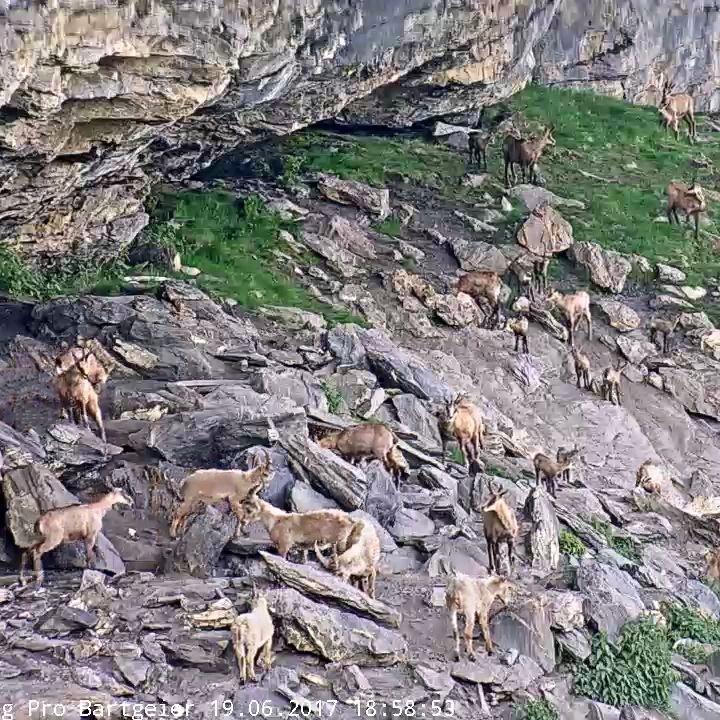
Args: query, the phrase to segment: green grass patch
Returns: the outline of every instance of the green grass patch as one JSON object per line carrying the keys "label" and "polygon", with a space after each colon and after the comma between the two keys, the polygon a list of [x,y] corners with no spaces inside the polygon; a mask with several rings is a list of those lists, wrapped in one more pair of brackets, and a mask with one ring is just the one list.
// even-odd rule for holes
{"label": "green grass patch", "polygon": [[694,640],[701,643],[711,644],[720,647],[720,622],[710,617],[705,616],[696,610],[676,603],[672,604],[667,603],[662,605],[662,611],[668,622],[668,631],[672,640],[676,641],[683,638]]}
{"label": "green grass patch", "polygon": [[631,539],[616,535],[612,527],[608,524],[594,517],[590,523],[594,530],[605,537],[610,547],[621,555],[633,562],[640,562],[640,555],[636,545]]}
{"label": "green grass patch", "polygon": [[331,413],[337,414],[341,408],[343,400],[343,396],[336,386],[329,382],[323,382],[321,386],[328,402],[328,408]]}
{"label": "green grass patch", "polygon": [[[511,99],[511,105],[534,125],[554,124],[556,144],[541,162],[541,171],[546,179],[548,188],[561,195],[583,201],[587,206],[586,210],[561,209],[572,220],[576,240],[588,240],[621,252],[642,254],[652,261],[665,261],[684,268],[691,284],[699,284],[720,274],[720,257],[707,239],[694,240],[689,232],[653,220],[664,213],[666,185],[672,180],[691,181],[696,173],[698,182],[713,189],[715,185],[711,170],[693,170],[690,160],[702,153],[716,165],[720,160],[720,142],[712,136],[711,142],[693,146],[682,136],[679,142],[659,126],[657,111],[653,108],[642,108],[587,92],[545,88],[531,86]],[[620,181],[607,183],[582,174],[581,170],[608,180]],[[494,154],[496,172],[500,170],[497,150]]]}
{"label": "green grass patch", "polygon": [[570,556],[581,557],[585,554],[587,548],[581,539],[571,532],[564,530],[560,532],[559,543],[560,551],[565,554]]}
{"label": "green grass patch", "polygon": [[180,252],[184,264],[198,268],[202,271],[197,284],[212,295],[234,298],[241,306],[252,309],[264,305],[276,305],[300,308],[323,314],[330,323],[351,322],[365,324],[361,319],[344,310],[330,307],[317,301],[290,273],[281,268],[288,263],[277,254],[292,255],[294,251],[281,240],[280,231],[297,232],[294,224],[282,220],[278,214],[270,212],[258,196],[250,196],[240,203],[231,194],[220,191],[187,193],[161,195],[155,207],[153,224],[148,231]]}
{"label": "green grass patch", "polygon": [[402,233],[402,224],[398,218],[394,216],[389,216],[389,217],[380,222],[373,225],[373,229],[388,236],[396,237],[400,237]]}
{"label": "green grass patch", "polygon": [[683,643],[676,647],[674,651],[681,655],[692,664],[699,665],[705,664],[709,655],[708,652],[702,644],[696,643]]}
{"label": "green grass patch", "polygon": [[546,700],[533,700],[524,704],[519,710],[518,720],[559,720],[557,709]]}
{"label": "green grass patch", "polygon": [[591,655],[575,668],[575,692],[601,702],[619,707],[627,705],[637,705],[647,708],[668,709],[670,690],[677,677],[671,666],[671,644],[666,629],[655,624],[649,618],[641,621],[628,623],[624,626],[616,643],[611,643],[603,632],[593,639]]}

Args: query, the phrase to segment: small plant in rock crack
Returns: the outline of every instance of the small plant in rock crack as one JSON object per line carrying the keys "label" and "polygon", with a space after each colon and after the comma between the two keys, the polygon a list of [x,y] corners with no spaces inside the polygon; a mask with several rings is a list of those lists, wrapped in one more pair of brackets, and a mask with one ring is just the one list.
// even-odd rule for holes
{"label": "small plant in rock crack", "polygon": [[571,532],[563,530],[560,534],[559,543],[560,551],[567,555],[578,557],[582,557],[587,550],[587,548],[581,539]]}
{"label": "small plant in rock crack", "polygon": [[598,635],[593,640],[591,655],[575,668],[575,689],[576,693],[604,703],[620,707],[627,705],[636,705],[648,708],[668,709],[670,689],[678,677],[671,667],[671,651],[667,631],[648,618],[624,626],[616,643],[610,642],[604,632]]}
{"label": "small plant in rock crack", "polygon": [[336,414],[338,413],[342,405],[343,397],[340,391],[332,384],[328,382],[324,382],[321,386],[322,388],[328,403],[328,408],[331,413]]}
{"label": "small plant in rock crack", "polygon": [[710,644],[720,647],[720,622],[710,617],[705,616],[696,610],[676,603],[663,603],[662,612],[668,623],[668,632],[670,639],[674,642],[680,639],[690,639],[702,643]]}
{"label": "small plant in rock crack", "polygon": [[591,525],[595,531],[599,533],[605,537],[610,547],[621,555],[633,562],[639,562],[641,558],[634,541],[628,538],[621,537],[616,535],[612,527],[607,523],[603,522],[597,518],[593,518]]}
{"label": "small plant in rock crack", "polygon": [[674,651],[682,656],[691,663],[695,665],[701,665],[705,664],[710,653],[706,649],[704,645],[692,642],[693,643],[683,643],[675,647]]}
{"label": "small plant in rock crack", "polygon": [[517,720],[559,720],[559,716],[555,707],[546,700],[531,700],[520,708],[520,713]]}

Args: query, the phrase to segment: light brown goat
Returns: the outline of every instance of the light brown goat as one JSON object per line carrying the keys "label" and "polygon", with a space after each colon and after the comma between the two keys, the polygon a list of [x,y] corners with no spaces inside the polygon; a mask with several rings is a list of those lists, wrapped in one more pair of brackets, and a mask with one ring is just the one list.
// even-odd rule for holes
{"label": "light brown goat", "polygon": [[272,662],[272,643],[274,631],[273,621],[268,609],[267,600],[263,595],[256,599],[250,612],[239,615],[234,620],[230,628],[235,653],[243,683],[247,682],[248,678],[254,681],[256,679],[255,666],[260,651],[262,651],[262,658],[265,671],[270,670]]}
{"label": "light brown goat", "polygon": [[353,579],[358,583],[358,587],[374,599],[378,564],[380,557],[381,547],[377,532],[372,522],[362,519],[356,521],[353,531],[348,539],[348,548],[337,557],[325,558],[316,542],[315,551],[319,561],[328,570],[338,575],[347,582],[352,583]]}
{"label": "light brown goat", "polygon": [[576,449],[564,451],[563,460],[554,460],[542,453],[537,453],[533,459],[533,463],[536,476],[536,482],[539,484],[543,479],[550,495],[556,497],[556,482],[559,477],[563,477],[567,471],[571,469],[573,464],[574,458],[578,453],[577,447]]}
{"label": "light brown goat", "polygon": [[650,341],[655,344],[658,333],[662,336],[662,341],[661,350],[664,355],[670,350],[671,340],[674,332],[679,322],[680,316],[678,315],[674,320],[659,318],[652,318],[650,322]]}
{"label": "light brown goat", "polygon": [[573,346],[572,351],[576,376],[577,387],[580,388],[591,389],[590,365],[590,361],[588,357]]}
{"label": "light brown goat", "polygon": [[706,561],[706,574],[709,579],[716,582],[720,582],[720,548],[708,550],[705,557]]}
{"label": "light brown goat", "polygon": [[480,449],[484,449],[484,439],[485,427],[480,409],[468,399],[458,394],[452,401],[447,403],[444,413],[443,424],[441,435],[443,439],[443,458],[446,458],[446,449],[448,437],[454,437],[458,444],[465,466],[469,467],[477,462]]}
{"label": "light brown goat", "polygon": [[79,337],[76,344],[60,353],[55,360],[55,375],[60,376],[75,366],[98,392],[108,380],[109,374],[108,370],[98,356],[101,352],[107,357],[107,353],[95,340],[89,340]]}
{"label": "light brown goat", "polygon": [[375,458],[381,460],[386,468],[393,476],[398,484],[400,479],[407,476],[409,467],[397,445],[399,441],[395,433],[384,425],[379,423],[367,423],[352,426],[322,438],[317,443],[323,448],[333,450],[347,460],[354,462],[369,458]]}
{"label": "light brown goat", "polygon": [[669,83],[666,82],[663,88],[663,92],[659,110],[661,121],[667,128],[672,128],[675,134],[676,140],[679,140],[679,123],[682,119],[688,126],[688,137],[691,142],[695,141],[696,137],[696,124],[694,112],[694,99],[688,93],[669,94],[670,88]]}
{"label": "light brown goat", "polygon": [[37,585],[41,585],[43,580],[42,556],[64,543],[81,540],[85,543],[88,568],[95,564],[95,546],[101,530],[104,516],[116,504],[132,505],[132,502],[121,489],[115,489],[94,502],[63,507],[50,510],[41,515],[36,522],[35,529],[43,540],[22,552],[20,568],[20,583],[25,584],[24,575],[28,554],[32,555]]}
{"label": "light brown goat", "polygon": [[205,505],[227,500],[239,523],[243,523],[244,513],[241,504],[249,496],[257,494],[264,486],[270,475],[271,467],[269,454],[265,451],[265,461],[249,471],[204,469],[193,472],[184,479],[181,490],[183,499],[175,513],[170,526],[169,537],[175,537],[180,526],[198,503]]}
{"label": "light brown goat", "polygon": [[106,442],[106,435],[102,415],[99,404],[99,397],[91,382],[82,372],[79,367],[74,366],[55,378],[55,386],[61,405],[63,417],[70,419],[79,424],[81,417],[85,427],[89,428],[89,416],[95,422],[99,429],[102,440]]}
{"label": "light brown goat", "polygon": [[456,294],[462,292],[472,297],[475,301],[484,300],[488,302],[491,308],[490,325],[495,328],[499,324],[502,287],[502,281],[498,273],[487,271],[473,271],[462,274],[458,279],[455,289]]}
{"label": "light brown goat", "polygon": [[456,573],[449,580],[446,591],[446,606],[450,614],[450,619],[455,645],[455,659],[460,660],[460,636],[458,624],[458,616],[463,615],[465,619],[464,631],[465,647],[469,660],[474,661],[473,634],[476,619],[481,628],[487,653],[492,655],[493,647],[489,626],[489,611],[497,596],[506,604],[510,601],[513,589],[511,582],[507,579],[496,575],[480,578],[474,578],[461,573]]}
{"label": "light brown goat", "polygon": [[538,294],[546,294],[548,287],[548,274],[551,257],[541,257],[541,258],[533,262],[533,280],[535,288],[535,292]]}
{"label": "light brown goat", "polygon": [[584,291],[579,291],[573,294],[563,294],[556,290],[547,298],[550,305],[559,308],[567,320],[569,329],[570,344],[574,347],[574,337],[575,331],[581,319],[584,318],[587,323],[587,336],[589,341],[592,341],[592,317],[590,311],[590,297],[588,293]]}
{"label": "light brown goat", "polygon": [[692,216],[694,220],[694,237],[698,239],[699,229],[699,218],[701,213],[707,211],[707,205],[703,189],[695,184],[689,186],[684,183],[673,181],[667,187],[667,203],[666,214],[670,224],[675,220],[676,224],[680,224],[678,210],[684,212],[686,224]]}
{"label": "light brown goat", "polygon": [[491,485],[490,489],[491,495],[483,507],[483,523],[488,552],[490,572],[500,573],[501,567],[501,556],[500,546],[504,541],[507,547],[509,568],[511,572],[514,560],[514,543],[518,533],[518,523],[514,512],[504,498],[507,492]]}
{"label": "light brown goat", "polygon": [[355,526],[356,521],[343,511],[331,509],[318,510],[301,513],[290,513],[254,496],[243,502],[243,526],[250,522],[259,521],[263,524],[280,555],[284,558],[296,546],[301,546],[307,561],[307,549],[312,547],[316,543],[334,545],[334,552],[343,552],[347,547],[349,537]]}
{"label": "light brown goat", "polygon": [[505,177],[505,186],[510,187],[509,176],[512,176],[512,183],[516,184],[517,178],[514,167],[516,164],[520,166],[523,182],[526,182],[526,170],[528,174],[530,183],[537,183],[537,165],[546,147],[556,145],[552,127],[548,127],[539,138],[525,139],[512,134],[506,135],[503,145],[503,153]]}
{"label": "light brown goat", "polygon": [[661,468],[650,460],[647,460],[640,465],[636,474],[636,487],[640,487],[649,493],[661,495],[662,487],[662,483],[664,479],[664,474]]}
{"label": "light brown goat", "polygon": [[520,344],[522,342],[523,353],[529,354],[528,343],[529,322],[527,317],[523,315],[519,315],[518,317],[510,318],[506,321],[506,327],[513,332],[515,339],[514,351],[518,353]]}
{"label": "light brown goat", "polygon": [[615,366],[605,369],[603,376],[601,393],[604,400],[608,400],[613,404],[620,406],[622,397],[621,388],[621,380],[624,367],[628,364],[626,361],[618,360]]}

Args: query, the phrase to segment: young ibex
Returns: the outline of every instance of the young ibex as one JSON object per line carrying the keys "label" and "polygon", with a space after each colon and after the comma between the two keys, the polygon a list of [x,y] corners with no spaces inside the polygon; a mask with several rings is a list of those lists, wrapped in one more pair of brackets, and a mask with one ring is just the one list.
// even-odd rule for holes
{"label": "young ibex", "polygon": [[375,597],[376,580],[381,548],[377,532],[372,522],[361,519],[357,521],[347,543],[347,549],[336,557],[325,558],[316,542],[315,551],[319,561],[328,570],[338,575],[344,580],[351,583],[354,578],[358,582],[358,587],[371,597]]}
{"label": "young ibex", "polygon": [[544,295],[547,291],[548,287],[548,274],[551,257],[542,257],[539,259],[534,261],[533,266],[533,280],[536,293]]}
{"label": "young ibex", "polygon": [[588,357],[574,347],[572,349],[572,354],[576,376],[577,386],[579,388],[591,389],[590,365],[590,361]]}
{"label": "young ibex", "polygon": [[574,458],[579,452],[577,448],[563,451],[562,459],[553,460],[548,456],[542,453],[537,453],[533,459],[533,464],[535,469],[536,481],[538,484],[544,479],[548,491],[552,497],[556,497],[556,482],[559,477],[565,477],[568,470],[572,469]]}
{"label": "young ibex", "polygon": [[720,549],[712,549],[707,552],[705,557],[706,561],[706,574],[709,579],[720,583]]}
{"label": "young ibex", "polygon": [[503,157],[505,168],[505,186],[510,188],[509,175],[511,175],[513,185],[518,180],[514,167],[517,163],[521,168],[523,183],[526,179],[526,170],[529,174],[529,183],[537,183],[537,165],[546,147],[556,145],[553,135],[553,127],[548,127],[540,138],[524,139],[512,134],[506,135],[503,146]]}
{"label": "young ibex", "polygon": [[696,123],[694,113],[694,99],[687,93],[669,95],[670,87],[669,82],[665,82],[659,110],[661,124],[664,124],[666,128],[672,128],[675,134],[676,140],[679,140],[679,123],[682,119],[688,126],[688,136],[690,141],[694,142],[696,138]]}
{"label": "young ibex", "polygon": [[501,543],[506,543],[508,554],[508,565],[511,572],[514,560],[514,543],[518,533],[518,523],[513,509],[509,506],[504,497],[508,492],[490,484],[490,497],[485,504],[482,509],[484,532],[488,549],[489,569],[491,573],[500,573],[501,567]]}
{"label": "young ibex", "polygon": [[556,462],[565,468],[559,477],[566,484],[572,484],[572,472],[574,468],[574,458],[580,453],[576,445],[573,449],[559,447],[556,453]]}
{"label": "young ibex", "polygon": [[474,578],[461,573],[457,573],[449,579],[446,591],[446,606],[450,614],[450,621],[455,642],[455,659],[460,660],[460,637],[458,623],[458,614],[463,615],[465,620],[464,634],[466,651],[469,660],[474,661],[475,657],[473,646],[473,634],[476,618],[482,631],[487,653],[492,655],[493,647],[489,626],[489,610],[497,596],[506,604],[511,600],[513,586],[508,579],[496,575],[480,578]]}
{"label": "young ibex", "polygon": [[675,220],[676,224],[680,224],[678,210],[684,211],[686,224],[690,218],[694,217],[694,238],[698,239],[699,229],[699,218],[701,213],[707,211],[707,205],[703,189],[695,184],[689,186],[680,182],[672,181],[667,188],[667,203],[666,214],[670,224]]}
{"label": "young ibex", "polygon": [[506,320],[505,327],[513,332],[515,340],[514,352],[518,352],[520,344],[521,342],[523,347],[522,353],[529,354],[528,343],[528,339],[529,323],[528,318],[524,315],[520,315],[514,318],[509,318]]}
{"label": "young ibex", "polygon": [[661,495],[664,474],[661,468],[649,459],[641,464],[636,474],[636,487],[640,487],[649,493]]}
{"label": "young ibex", "polygon": [[454,437],[458,444],[465,466],[469,468],[477,462],[480,449],[484,449],[484,438],[485,428],[481,412],[478,407],[469,400],[461,395],[457,395],[453,400],[446,403],[441,424],[441,435],[443,439],[443,458],[446,458],[447,441],[450,437]]}
{"label": "young ibex", "polygon": [[564,295],[555,289],[549,297],[548,301],[551,305],[559,308],[568,321],[570,344],[574,347],[574,337],[575,331],[581,319],[585,318],[587,325],[587,336],[589,341],[592,341],[592,317],[590,311],[590,298],[588,293],[584,291],[579,291],[573,294],[568,294]]}
{"label": "young ibex", "polygon": [[269,612],[266,598],[262,595],[255,599],[251,612],[241,614],[234,619],[230,629],[235,653],[243,683],[247,683],[248,677],[252,680],[256,680],[255,665],[260,651],[262,651],[263,664],[266,671],[270,670],[272,662],[272,644],[274,629],[272,618]]}
{"label": "young ibex", "polygon": [[98,395],[91,382],[82,372],[79,367],[74,366],[55,377],[55,387],[61,403],[62,417],[70,419],[74,422],[79,424],[81,417],[85,427],[89,428],[89,416],[93,419],[99,429],[102,440],[106,442],[106,435]]}
{"label": "young ibex", "polygon": [[615,366],[605,369],[603,376],[601,393],[604,400],[608,400],[613,404],[620,406],[622,397],[621,388],[621,379],[623,371],[627,364],[627,361],[618,360]]}
{"label": "young ibex", "polygon": [[480,130],[474,130],[469,132],[468,139],[468,146],[470,158],[470,164],[476,163],[481,167],[484,172],[487,172],[487,148],[493,138],[493,134],[488,132],[487,133]]}
{"label": "young ibex", "polygon": [[462,292],[470,296],[477,302],[484,299],[488,302],[491,308],[491,315],[489,321],[490,327],[497,327],[500,320],[502,281],[498,273],[487,271],[474,271],[465,273],[458,278],[455,290],[456,294]]}
{"label": "young ibex", "polygon": [[243,523],[244,513],[241,503],[251,495],[255,495],[264,487],[271,473],[270,455],[264,450],[265,461],[249,471],[208,469],[194,471],[183,480],[181,491],[183,499],[173,517],[169,531],[170,537],[176,537],[178,529],[192,511],[197,502],[207,506],[227,499],[239,523]]}
{"label": "young ibex", "polygon": [[81,504],[52,509],[41,515],[36,522],[35,530],[43,539],[37,544],[23,551],[21,558],[20,573],[20,584],[26,583],[24,575],[28,554],[32,554],[37,586],[41,585],[43,580],[42,556],[64,543],[83,539],[86,548],[88,568],[94,565],[95,559],[94,549],[101,531],[104,515],[116,504],[132,505],[132,501],[121,489],[113,489],[97,501],[85,504]]}
{"label": "young ibex", "polygon": [[674,320],[658,318],[651,319],[650,324],[650,341],[655,344],[658,333],[662,336],[662,342],[661,349],[663,354],[667,354],[670,350],[672,337],[680,319],[680,314]]}
{"label": "young ibex", "polygon": [[349,537],[357,522],[342,510],[327,509],[298,513],[286,512],[259,498],[252,496],[244,501],[242,505],[244,516],[243,527],[249,523],[258,520],[263,524],[282,558],[286,558],[289,552],[296,546],[300,546],[303,550],[305,562],[307,560],[307,550],[317,543],[334,545],[334,552],[343,552],[347,547]]}
{"label": "young ibex", "polygon": [[368,423],[351,426],[341,431],[322,437],[317,443],[323,448],[335,451],[345,459],[354,462],[369,458],[376,458],[382,461],[385,467],[394,478],[397,485],[401,479],[406,478],[409,472],[409,466],[402,453],[397,446],[399,441],[396,435],[384,425],[379,423]]}

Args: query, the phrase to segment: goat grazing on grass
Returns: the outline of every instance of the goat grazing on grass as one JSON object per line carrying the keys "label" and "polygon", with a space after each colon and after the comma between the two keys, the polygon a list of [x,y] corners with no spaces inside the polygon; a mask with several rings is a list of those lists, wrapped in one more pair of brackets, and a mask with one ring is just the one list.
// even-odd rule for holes
{"label": "goat grazing on grass", "polygon": [[563,460],[553,460],[548,456],[542,453],[537,453],[533,459],[533,464],[535,469],[536,481],[539,484],[544,479],[545,484],[551,496],[556,498],[556,482],[559,477],[564,477],[567,471],[572,469],[574,459],[578,452],[577,448],[564,451]]}
{"label": "goat grazing on grass", "polygon": [[699,229],[699,218],[701,213],[707,211],[707,205],[703,189],[695,184],[689,186],[680,182],[672,181],[667,188],[667,203],[666,214],[670,224],[675,220],[676,224],[680,224],[678,210],[684,212],[686,224],[692,216],[694,220],[694,238],[698,239]]}
{"label": "goat grazing on grass", "polygon": [[691,143],[696,140],[697,133],[694,109],[694,100],[691,95],[686,93],[670,94],[670,86],[667,81],[663,88],[662,98],[659,107],[660,121],[667,129],[672,128],[674,132],[676,140],[679,140],[679,123],[682,119],[688,126],[688,137]]}
{"label": "goat grazing on grass", "polygon": [[274,631],[273,621],[268,609],[267,601],[264,596],[260,596],[254,602],[251,612],[241,614],[234,619],[230,628],[233,645],[243,683],[247,683],[248,678],[254,681],[256,679],[255,666],[260,651],[262,651],[262,658],[265,671],[270,670],[272,662],[272,643]]}
{"label": "goat grazing on grass", "polygon": [[508,565],[511,572],[514,560],[514,543],[518,533],[518,523],[514,512],[503,497],[508,492],[490,484],[490,490],[491,494],[482,511],[484,531],[488,550],[490,572],[499,573],[501,568],[501,555],[500,546],[502,542],[506,543],[508,554]]}
{"label": "goat grazing on grass", "polygon": [[579,388],[591,389],[590,362],[588,357],[573,346],[572,351],[576,376],[577,386]]}
{"label": "goat grazing on grass", "polygon": [[385,467],[395,479],[397,485],[401,479],[406,478],[409,472],[409,465],[397,446],[399,441],[396,435],[384,425],[379,423],[368,423],[351,426],[341,431],[322,437],[317,443],[323,448],[335,451],[345,459],[351,462],[356,462],[369,458],[376,458],[382,461]]}
{"label": "goat grazing on grass", "polygon": [[32,554],[37,586],[41,585],[43,580],[42,556],[64,543],[80,540],[85,542],[88,568],[95,564],[95,548],[98,536],[102,530],[103,517],[116,504],[132,505],[132,501],[121,489],[114,489],[95,502],[73,505],[50,510],[42,514],[35,523],[35,530],[43,540],[22,552],[20,570],[20,583],[25,584],[25,570],[28,554]]}
{"label": "goat grazing on grass", "polygon": [[377,572],[380,557],[381,547],[377,532],[372,522],[362,519],[355,521],[355,526],[347,542],[347,549],[335,557],[325,558],[316,542],[315,551],[319,561],[328,570],[338,575],[347,582],[352,583],[353,579],[357,582],[359,588],[372,598],[375,598],[375,591]]}
{"label": "goat grazing on grass", "polygon": [[241,503],[247,498],[261,491],[269,478],[271,471],[270,455],[264,450],[265,461],[249,471],[205,469],[193,472],[184,479],[181,490],[183,500],[173,516],[169,531],[170,537],[176,537],[178,529],[199,502],[205,505],[227,500],[239,523],[243,523],[244,513]]}
{"label": "goat grazing on grass", "polygon": [[640,465],[636,474],[636,487],[640,487],[647,492],[654,494],[661,495],[662,487],[662,482],[664,478],[664,474],[661,468],[650,460],[647,460]]}
{"label": "goat grazing on grass", "polygon": [[527,139],[511,134],[506,135],[503,145],[503,154],[505,178],[505,186],[510,188],[509,176],[512,176],[512,184],[516,184],[517,178],[514,167],[517,163],[521,169],[523,182],[526,182],[526,171],[529,177],[529,183],[537,183],[537,165],[546,147],[556,145],[552,127],[548,127],[540,138]]}
{"label": "goat grazing on grass", "polygon": [[454,438],[458,444],[465,466],[469,468],[477,463],[480,449],[484,449],[484,439],[485,427],[480,409],[468,399],[458,394],[453,400],[446,403],[440,422],[440,429],[443,442],[443,460],[447,454],[447,443],[450,438]]}
{"label": "goat grazing on grass", "polygon": [[462,274],[457,281],[455,290],[456,294],[461,292],[470,296],[479,305],[478,300],[486,300],[491,308],[491,315],[489,321],[490,327],[498,327],[500,320],[502,281],[498,273],[487,271],[473,271]]}
{"label": "goat grazing on grass", "polygon": [[662,336],[662,340],[661,349],[663,354],[667,354],[670,350],[672,337],[679,322],[680,316],[678,315],[674,320],[657,318],[650,319],[650,339],[652,343],[656,343],[656,339],[658,334]]}
{"label": "goat grazing on grass", "polygon": [[621,388],[621,380],[623,369],[627,366],[627,361],[618,360],[615,367],[609,367],[604,371],[603,376],[601,393],[604,400],[608,400],[613,404],[620,406],[622,397]]}
{"label": "goat grazing on grass", "polygon": [[243,503],[243,527],[251,522],[259,520],[265,527],[281,557],[286,558],[289,552],[296,546],[300,546],[303,550],[305,562],[307,559],[307,549],[312,547],[316,543],[333,545],[335,553],[344,551],[348,544],[348,539],[357,522],[342,510],[325,509],[299,513],[286,512],[253,495]]}
{"label": "goat grazing on grass", "polygon": [[528,318],[524,315],[519,315],[518,317],[512,318],[508,318],[505,324],[505,327],[513,332],[515,340],[514,352],[518,352],[521,342],[523,348],[522,353],[529,354],[528,343],[528,339],[529,323]]}
{"label": "goat grazing on grass", "polygon": [[465,620],[464,633],[466,652],[470,661],[475,661],[473,645],[473,633],[476,620],[479,624],[482,632],[487,653],[492,655],[493,647],[489,626],[489,611],[496,597],[501,599],[505,605],[511,600],[513,586],[508,579],[496,575],[480,578],[474,578],[461,573],[456,573],[449,580],[446,591],[446,606],[449,612],[455,645],[455,659],[460,660],[460,636],[458,624],[458,616],[463,615]]}
{"label": "goat grazing on grass", "polygon": [[579,291],[573,294],[563,294],[556,290],[548,298],[549,305],[559,308],[567,320],[568,324],[570,344],[574,346],[575,331],[581,319],[585,318],[587,325],[587,336],[589,341],[592,341],[592,317],[590,311],[590,297],[588,293],[584,291]]}

